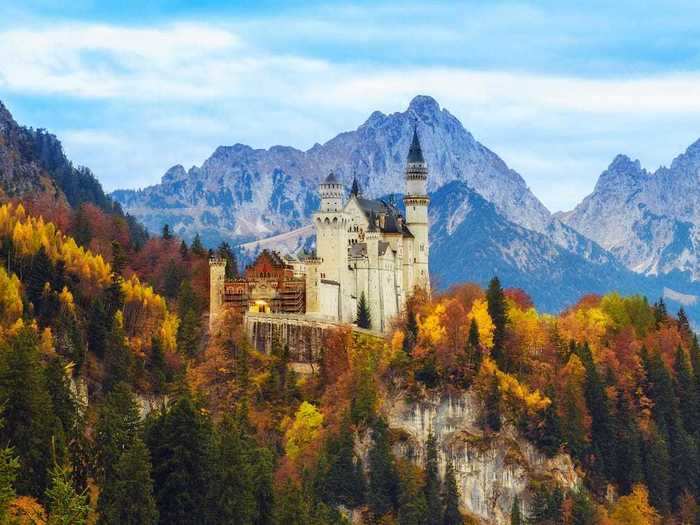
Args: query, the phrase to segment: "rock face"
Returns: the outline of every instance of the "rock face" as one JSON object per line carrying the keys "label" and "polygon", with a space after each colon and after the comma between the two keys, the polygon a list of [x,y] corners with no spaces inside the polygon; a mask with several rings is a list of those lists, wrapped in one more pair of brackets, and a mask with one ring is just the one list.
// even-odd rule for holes
{"label": "rock face", "polygon": [[439,465],[443,475],[448,457],[454,466],[460,497],[461,510],[487,523],[504,524],[509,522],[514,497],[518,497],[527,512],[530,501],[526,490],[530,479],[554,479],[563,487],[573,489],[580,482],[569,455],[560,455],[553,458],[547,458],[510,428],[495,436],[484,436],[476,424],[479,411],[478,403],[472,395],[467,393],[459,397],[441,397],[421,403],[406,403],[400,399],[394,400],[388,407],[390,427],[399,434],[399,441],[395,446],[396,452],[421,464],[429,433],[433,432],[437,438]]}
{"label": "rock face", "polygon": [[324,144],[317,144],[306,152],[281,146],[259,151],[240,144],[219,147],[203,165],[186,171],[181,165],[167,170],[160,184],[139,191],[117,190],[112,195],[126,210],[157,233],[166,222],[179,234],[191,239],[196,231],[211,243],[221,240],[247,241],[288,231],[303,226],[318,205],[317,184],[332,170],[349,189],[354,174],[369,197],[382,196],[392,189],[403,191],[404,166],[413,126],[417,126],[424,154],[430,170],[429,191],[434,191],[452,181],[462,181],[493,203],[498,211],[514,223],[543,232],[550,221],[550,213],[529,190],[522,177],[512,170],[494,153],[476,141],[457,119],[430,97],[416,96],[405,112],[386,115],[377,111],[362,125],[354,131],[342,133]]}
{"label": "rock face", "polygon": [[687,272],[694,281],[700,278],[700,140],[690,146],[685,153],[674,159],[669,168],[663,167],[652,173],[642,168],[639,162],[619,154],[600,177],[592,194],[587,197],[572,211],[561,214],[558,218],[585,236],[594,240],[617,256],[629,269],[647,275],[664,275],[676,271]]}

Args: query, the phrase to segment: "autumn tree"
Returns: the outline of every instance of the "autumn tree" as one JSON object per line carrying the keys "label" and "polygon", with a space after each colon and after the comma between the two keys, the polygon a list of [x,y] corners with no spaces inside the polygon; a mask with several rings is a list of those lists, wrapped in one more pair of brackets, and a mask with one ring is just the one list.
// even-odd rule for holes
{"label": "autumn tree", "polygon": [[649,504],[649,494],[646,488],[641,484],[635,486],[631,494],[618,499],[613,508],[610,516],[615,525],[655,525],[660,523],[660,516],[653,507]]}

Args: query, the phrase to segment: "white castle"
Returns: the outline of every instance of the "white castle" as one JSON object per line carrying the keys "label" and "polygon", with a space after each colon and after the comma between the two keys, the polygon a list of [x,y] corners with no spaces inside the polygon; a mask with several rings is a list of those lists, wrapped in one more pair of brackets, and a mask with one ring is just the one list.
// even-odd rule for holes
{"label": "white castle", "polygon": [[393,204],[380,200],[370,200],[363,197],[355,179],[349,198],[345,203],[343,187],[331,173],[320,186],[321,207],[313,216],[316,235],[316,258],[306,259],[306,312],[344,322],[355,322],[359,298],[364,294],[371,315],[372,329],[386,332],[390,320],[401,312],[409,295],[417,288],[430,289],[429,268],[429,239],[427,179],[428,172],[416,130],[408,153],[405,174],[405,218]]}
{"label": "white castle", "polygon": [[409,296],[418,288],[430,291],[429,266],[429,240],[427,179],[428,171],[415,128],[405,170],[405,218],[391,202],[364,198],[356,178],[346,201],[344,188],[332,172],[319,186],[320,209],[312,215],[316,238],[316,254],[299,258],[265,251],[247,269],[243,278],[228,281],[224,279],[225,262],[215,258],[210,262],[211,282],[210,318],[212,322],[226,305],[242,312],[304,314],[310,319],[344,323],[355,323],[358,312],[358,305],[363,295],[370,314],[372,330],[384,332],[389,329],[391,319],[400,314]]}

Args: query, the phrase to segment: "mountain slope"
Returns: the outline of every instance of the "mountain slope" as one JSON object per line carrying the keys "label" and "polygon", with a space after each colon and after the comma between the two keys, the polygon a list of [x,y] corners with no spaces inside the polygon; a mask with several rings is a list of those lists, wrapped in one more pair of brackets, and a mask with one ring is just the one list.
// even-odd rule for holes
{"label": "mountain slope", "polygon": [[166,222],[183,236],[191,238],[198,231],[210,244],[222,239],[243,241],[270,236],[302,226],[318,205],[317,184],[331,170],[349,187],[355,173],[367,196],[375,197],[387,193],[387,189],[402,189],[404,164],[413,125],[417,126],[424,152],[430,171],[429,190],[434,191],[453,180],[461,180],[495,204],[499,212],[517,224],[543,232],[550,221],[550,213],[530,191],[521,177],[507,166],[498,156],[476,141],[457,119],[430,97],[419,96],[414,98],[405,112],[388,115],[376,111],[357,130],[341,134],[322,145],[317,144],[306,152],[278,145],[267,150],[256,150],[240,144],[218,148],[200,168],[194,167],[187,171],[181,166],[174,166],[164,175],[161,184],[138,191],[126,190],[115,191],[112,196],[153,231],[158,231]]}
{"label": "mountain slope", "polygon": [[547,311],[556,311],[573,304],[585,293],[603,293],[614,290],[623,293],[643,293],[653,298],[663,294],[662,286],[654,280],[635,274],[627,269],[594,243],[589,243],[590,253],[594,255],[594,260],[561,247],[544,234],[527,229],[513,223],[501,216],[493,205],[463,183],[454,181],[431,195],[431,273],[441,289],[466,280],[485,284],[494,275],[498,275],[506,285],[526,289],[539,307]]}
{"label": "mountain slope", "polygon": [[685,153],[674,159],[669,168],[663,167],[652,173],[642,168],[639,162],[619,154],[600,177],[592,194],[585,198],[574,210],[558,215],[559,219],[612,252],[631,270],[648,275],[664,275],[675,271],[687,273],[694,281],[700,279],[700,140],[690,146]]}

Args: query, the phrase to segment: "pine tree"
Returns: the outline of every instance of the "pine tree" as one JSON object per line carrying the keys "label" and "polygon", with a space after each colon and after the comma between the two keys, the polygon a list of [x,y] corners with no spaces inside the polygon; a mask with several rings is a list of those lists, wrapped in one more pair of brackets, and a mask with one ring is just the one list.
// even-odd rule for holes
{"label": "pine tree", "polygon": [[481,367],[482,357],[478,327],[476,319],[472,318],[469,329],[466,352],[470,368],[473,375],[477,375]]}
{"label": "pine tree", "polygon": [[492,432],[499,432],[501,428],[501,413],[500,409],[501,395],[497,377],[493,376],[489,382],[488,387],[484,401],[484,405],[482,419],[482,427]]}
{"label": "pine tree", "polygon": [[434,523],[435,518],[439,519],[442,516],[430,516],[424,488],[420,485],[419,474],[412,466],[407,466],[402,473],[399,486],[400,490],[398,506],[398,525],[425,525],[429,523]]}
{"label": "pine tree", "polygon": [[521,512],[521,508],[519,498],[515,495],[511,509],[510,520],[510,525],[524,525],[524,523]]}
{"label": "pine tree", "polygon": [[364,502],[365,482],[361,463],[354,453],[354,439],[349,417],[347,414],[343,419],[338,436],[331,436],[327,441],[324,452],[325,467],[320,473],[320,478],[318,484],[318,491],[324,501],[331,505],[343,505],[348,508],[356,508]]}
{"label": "pine tree", "polygon": [[170,231],[170,228],[168,224],[165,224],[162,229],[162,236],[163,240],[168,240],[172,239],[172,235]]}
{"label": "pine tree", "polygon": [[671,479],[670,460],[668,450],[668,446],[664,438],[656,429],[652,429],[648,436],[643,443],[643,457],[645,484],[649,488],[651,501],[654,507],[662,513],[668,512],[670,508],[670,491]]}
{"label": "pine tree", "polygon": [[225,269],[225,277],[230,279],[237,278],[239,274],[238,265],[237,259],[235,254],[227,242],[222,242],[217,249],[217,256],[226,260],[227,263]]}
{"label": "pine tree", "polygon": [[104,387],[106,391],[110,391],[115,385],[123,382],[130,383],[132,378],[133,356],[126,343],[126,339],[122,324],[121,316],[118,315],[113,321],[105,342],[105,346],[104,363],[106,375],[104,382]]}
{"label": "pine tree", "polygon": [[150,420],[146,428],[146,442],[151,454],[152,472],[155,489],[154,493],[159,513],[160,523],[165,524],[181,525],[201,523],[201,517],[206,515],[207,495],[209,491],[209,474],[212,469],[210,459],[211,455],[212,433],[211,422],[195,405],[190,397],[186,396],[179,400],[169,409]]}
{"label": "pine tree", "polygon": [[207,253],[202,243],[202,242],[198,232],[194,238],[192,242],[190,250],[194,255],[198,256],[202,256]]}
{"label": "pine tree", "polygon": [[112,477],[106,481],[100,494],[98,508],[100,515],[98,525],[155,525],[158,521],[158,513],[153,494],[153,485],[149,453],[142,440],[137,436],[127,449],[123,451],[114,467]]}
{"label": "pine tree", "polygon": [[394,460],[390,447],[387,424],[379,418],[372,427],[373,444],[369,453],[369,473],[368,502],[370,510],[374,516],[378,518],[394,510],[397,506],[399,483]]}
{"label": "pine tree", "polygon": [[697,390],[688,359],[685,352],[682,347],[678,346],[676,352],[674,364],[675,373],[674,380],[675,397],[680,401],[679,405],[682,421],[687,432],[692,433],[698,432],[699,428],[700,409]]}
{"label": "pine tree", "polygon": [[660,298],[654,305],[653,307],[655,323],[657,328],[667,319],[668,315],[666,306],[663,298]]}
{"label": "pine tree", "polygon": [[678,312],[677,317],[677,323],[679,331],[683,337],[688,337],[692,336],[692,331],[689,320],[685,311],[683,307],[681,306]]}
{"label": "pine tree", "polygon": [[425,482],[424,491],[428,514],[427,515],[427,521],[428,525],[439,525],[443,512],[440,496],[441,490],[438,466],[438,461],[437,442],[434,434],[430,432],[427,440],[426,447]]}
{"label": "pine tree", "polygon": [[213,449],[212,469],[208,495],[209,501],[207,508],[210,523],[228,523],[233,525],[253,523],[256,516],[257,507],[256,503],[253,471],[255,463],[256,449],[254,442],[246,433],[244,425],[228,416],[215,434],[215,443]]}
{"label": "pine tree", "polygon": [[171,258],[166,265],[163,276],[163,287],[162,289],[163,293],[167,298],[172,299],[177,296],[180,286],[184,278],[184,273],[173,258]]}
{"label": "pine tree", "polygon": [[506,372],[510,371],[505,353],[506,328],[507,318],[505,296],[498,277],[493,277],[489,283],[486,295],[488,306],[488,312],[494,325],[494,329],[492,355],[500,369]]}
{"label": "pine tree", "polygon": [[357,314],[356,323],[358,327],[366,329],[370,329],[372,323],[371,316],[364,292],[362,291],[357,306]]}
{"label": "pine tree", "polygon": [[[10,447],[0,449],[0,523],[5,524],[7,521],[9,506],[16,494],[15,489],[15,483],[20,467],[19,459],[14,454],[14,450]],[[4,427],[4,421],[0,420],[0,428]]]}
{"label": "pine tree", "polygon": [[49,515],[47,525],[86,525],[90,509],[87,492],[77,493],[74,487],[68,469],[57,465],[52,471],[51,476],[51,486],[47,489],[46,496],[48,503]]}
{"label": "pine tree", "polygon": [[114,469],[122,454],[131,447],[139,435],[142,427],[137,406],[131,390],[127,384],[120,383],[107,395],[98,410],[97,421],[95,427],[95,455],[97,468],[96,477],[98,482],[102,487],[109,480],[115,479]]}
{"label": "pine tree", "polygon": [[102,358],[104,356],[107,336],[111,328],[112,319],[108,314],[103,298],[98,297],[93,300],[88,312],[88,324],[87,335],[88,349],[98,357]]}
{"label": "pine tree", "polygon": [[615,468],[614,478],[618,485],[621,494],[628,494],[634,485],[643,480],[643,471],[641,443],[639,429],[634,418],[632,408],[621,393],[618,398],[616,418],[616,437],[615,442],[617,461]]}
{"label": "pine tree", "polygon": [[184,260],[188,260],[189,256],[189,249],[185,240],[182,240],[180,246],[180,250],[179,248],[181,258]]}
{"label": "pine tree", "polygon": [[459,510],[459,494],[455,477],[454,467],[451,461],[448,461],[446,469],[443,490],[443,505],[444,511],[442,521],[442,525],[463,525],[463,519]]}
{"label": "pine tree", "polygon": [[22,466],[16,481],[16,490],[21,494],[42,498],[49,483],[49,471],[51,467],[52,448],[51,443],[54,432],[55,422],[50,394],[47,387],[45,374],[40,362],[36,335],[32,329],[27,327],[22,329],[5,344],[0,343],[0,405],[4,407],[3,416],[6,422],[0,432],[0,442],[12,444]]}
{"label": "pine tree", "polygon": [[25,279],[26,283],[27,298],[34,306],[35,315],[42,316],[46,298],[44,292],[47,286],[50,292],[54,270],[53,265],[46,252],[43,245],[33,257],[27,278]]}
{"label": "pine tree", "polygon": [[166,364],[162,341],[159,337],[153,337],[151,340],[151,353],[149,363],[149,369],[151,377],[151,381],[153,385],[155,393],[164,393],[166,384],[169,380],[167,364]]}
{"label": "pine tree", "polygon": [[413,305],[408,305],[407,314],[406,325],[403,344],[403,350],[407,355],[411,355],[417,340],[418,334],[418,328],[416,315]]}
{"label": "pine tree", "polygon": [[113,240],[111,244],[112,255],[112,259],[111,264],[113,273],[116,275],[122,275],[126,267],[128,262],[128,258],[124,249],[122,245],[117,240]]}

